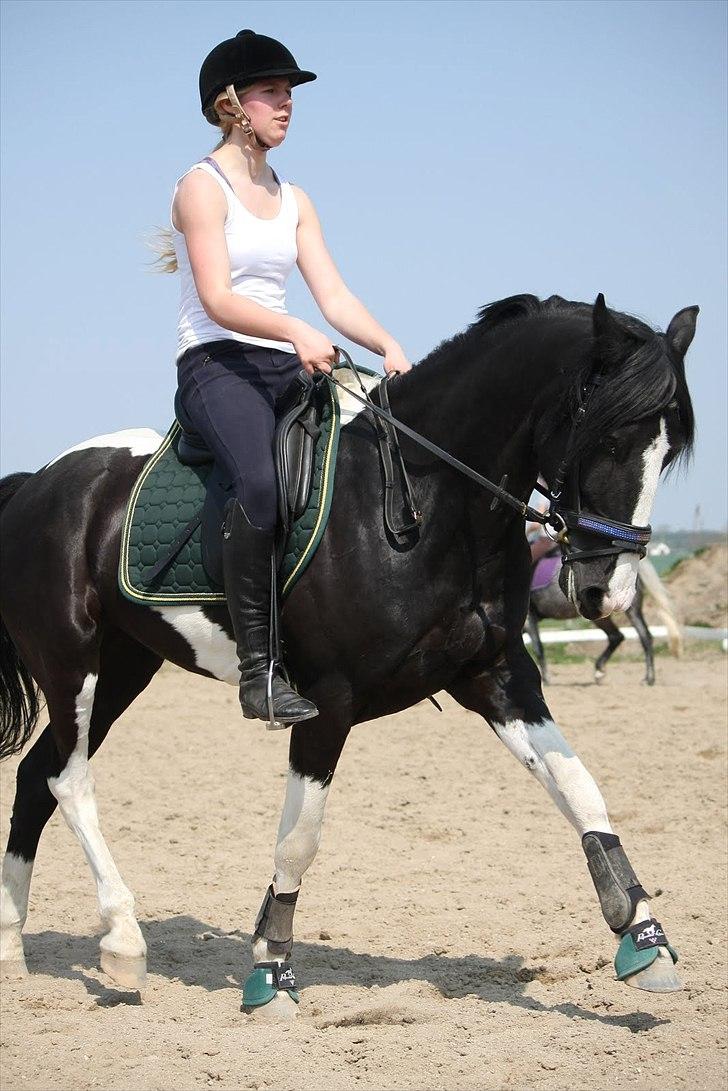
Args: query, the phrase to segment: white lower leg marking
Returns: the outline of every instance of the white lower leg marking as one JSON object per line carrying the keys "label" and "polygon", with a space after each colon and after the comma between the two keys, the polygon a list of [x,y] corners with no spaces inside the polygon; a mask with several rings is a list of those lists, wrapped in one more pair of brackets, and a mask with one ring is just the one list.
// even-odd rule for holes
{"label": "white lower leg marking", "polygon": [[88,674],[76,699],[77,743],[65,767],[58,777],[48,778],[49,789],[57,800],[64,818],[81,843],[96,881],[100,915],[103,923],[109,930],[100,943],[103,949],[124,957],[133,958],[146,954],[146,947],[134,914],[134,900],[119,873],[99,827],[93,779],[88,760],[88,739],[97,675]]}
{"label": "white lower leg marking", "polygon": [[23,962],[23,949],[21,933],[27,916],[29,892],[34,861],[28,861],[8,851],[4,858],[2,868],[2,886],[0,894],[0,962]]}
{"label": "white lower leg marking", "polygon": [[651,912],[648,901],[643,899],[638,902],[633,916],[628,927],[632,927],[635,924],[650,920],[651,916]]}
{"label": "white lower leg marking", "polygon": [[[299,889],[303,876],[315,857],[320,841],[325,805],[330,785],[325,786],[311,778],[301,776],[289,769],[285,801],[279,827],[275,858],[274,894],[290,893]],[[265,938],[256,938],[253,943],[253,956],[255,962],[280,959],[282,955],[270,952]]]}
{"label": "white lower leg marking", "polygon": [[588,831],[613,833],[608,817],[605,802],[594,780],[578,757],[570,748],[554,722],[548,719],[535,724],[526,724],[520,720],[513,720],[503,725],[495,724],[494,728],[499,737],[519,761],[534,775],[550,794],[563,814],[581,836]]}
{"label": "white lower leg marking", "polygon": [[[661,470],[669,445],[665,417],[660,419],[660,428],[658,434],[645,450],[642,457],[643,463],[642,484],[640,492],[631,520],[632,524],[643,527],[649,523]],[[605,613],[628,608],[633,600],[639,563],[639,556],[633,552],[619,554],[604,598],[603,609]]]}
{"label": "white lower leg marking", "polygon": [[209,672],[212,676],[231,685],[238,686],[240,682],[240,674],[235,644],[221,626],[209,620],[197,606],[166,606],[155,608],[162,618],[179,633],[194,652],[195,662],[198,667]]}
{"label": "white lower leg marking", "polygon": [[325,805],[330,785],[323,786],[320,782],[308,777],[302,777],[289,769],[284,806],[279,827],[275,858],[276,873],[274,883],[275,893],[291,892],[299,888],[303,875],[315,857],[320,841]]}

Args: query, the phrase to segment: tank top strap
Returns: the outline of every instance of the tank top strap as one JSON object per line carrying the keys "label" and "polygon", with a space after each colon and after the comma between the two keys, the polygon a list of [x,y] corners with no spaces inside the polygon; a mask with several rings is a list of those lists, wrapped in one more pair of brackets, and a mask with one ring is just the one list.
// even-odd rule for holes
{"label": "tank top strap", "polygon": [[231,200],[235,195],[233,190],[223,173],[212,160],[201,160],[188,168],[175,184],[170,207],[170,220],[173,230],[177,231],[172,220],[174,202],[178,188],[182,180],[194,170],[201,169],[216,180],[225,194],[228,212],[226,219],[230,217],[233,207]]}
{"label": "tank top strap", "polygon": [[293,223],[294,227],[298,227],[299,213],[299,209],[297,200],[293,190],[292,184],[288,182],[280,182],[282,199],[282,215],[286,216],[289,222]]}
{"label": "tank top strap", "polygon": [[205,168],[204,167],[205,164],[209,165],[219,178],[224,182],[226,187],[234,194],[233,188],[227,177],[217,162],[210,156],[206,156],[194,166]]}

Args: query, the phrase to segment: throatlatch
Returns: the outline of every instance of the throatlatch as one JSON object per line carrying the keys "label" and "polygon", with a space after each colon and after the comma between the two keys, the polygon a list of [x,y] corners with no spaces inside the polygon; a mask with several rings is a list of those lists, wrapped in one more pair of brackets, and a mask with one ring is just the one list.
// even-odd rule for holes
{"label": "throatlatch", "polygon": [[254,937],[267,940],[269,951],[273,954],[289,955],[293,944],[293,921],[298,891],[274,895],[272,883],[267,891],[256,920]]}
{"label": "throatlatch", "polygon": [[586,855],[589,869],[597,892],[604,917],[609,927],[620,936],[629,925],[634,915],[639,901],[649,897],[639,881],[616,835],[599,832],[587,832],[582,839],[582,846]]}

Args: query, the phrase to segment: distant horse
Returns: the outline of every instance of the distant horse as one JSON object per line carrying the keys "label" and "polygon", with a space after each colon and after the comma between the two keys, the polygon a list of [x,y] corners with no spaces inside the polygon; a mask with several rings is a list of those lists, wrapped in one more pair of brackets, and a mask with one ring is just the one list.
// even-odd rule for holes
{"label": "distant horse", "polygon": [[[646,668],[645,683],[652,686],[655,681],[653,638],[642,611],[645,588],[651,594],[668,631],[669,647],[672,654],[678,656],[682,654],[682,634],[668,597],[652,562],[644,557],[640,562],[633,602],[624,611],[637,634],[644,652]],[[558,546],[554,545],[542,560],[553,559],[548,572],[548,582],[540,585],[532,583],[526,628],[540,669],[542,680],[546,685],[550,681],[545,652],[539,629],[539,622],[546,619],[566,620],[579,617],[579,610],[562,591],[559,581],[562,566]],[[593,623],[606,634],[608,645],[594,662],[594,681],[600,683],[605,676],[607,661],[626,638],[611,617],[596,618]]]}
{"label": "distant horse", "polygon": [[[275,852],[275,872],[256,922],[253,940],[254,969],[244,988],[246,1011],[267,1005],[294,1012],[297,998],[290,964],[295,903],[304,874],[317,854],[326,798],[351,725],[407,709],[440,689],[482,716],[522,765],[545,787],[580,837],[606,922],[620,940],[616,974],[638,988],[676,989],[673,953],[610,823],[598,786],[563,738],[543,700],[539,673],[521,638],[529,600],[530,560],[522,513],[540,470],[555,492],[553,523],[561,528],[570,595],[591,620],[629,606],[660,472],[692,444],[694,423],[683,358],[694,335],[697,307],[682,309],[662,335],[634,318],[608,311],[601,295],[593,305],[524,295],[490,304],[467,330],[439,346],[409,373],[389,383],[390,411],[399,420],[493,481],[507,477],[512,504],[499,503],[460,472],[404,437],[402,447],[423,523],[407,542],[393,541],[383,525],[379,448],[368,410],[356,414],[342,430],[331,515],[317,554],[284,604],[282,626],[290,667],[300,691],[316,703],[321,715],[292,728],[287,788]],[[40,712],[35,684],[45,694],[50,722],[21,762],[1,885],[0,956],[11,973],[24,971],[22,937],[33,864],[42,830],[57,805],[85,851],[96,882],[104,935],[101,941],[101,966],[121,985],[143,984],[147,950],[135,916],[133,896],[121,878],[100,829],[89,762],[111,726],[147,685],[164,660],[237,686],[239,675],[230,619],[224,605],[151,607],[122,598],[117,581],[122,520],[132,486],[161,437],[142,429],[88,440],[33,474],[16,474],[0,483],[2,754],[18,751],[30,736]],[[256,738],[236,716],[231,723],[231,745],[255,754]],[[235,806],[235,786],[221,753],[221,789]],[[189,744],[205,749],[209,740],[189,722]]]}

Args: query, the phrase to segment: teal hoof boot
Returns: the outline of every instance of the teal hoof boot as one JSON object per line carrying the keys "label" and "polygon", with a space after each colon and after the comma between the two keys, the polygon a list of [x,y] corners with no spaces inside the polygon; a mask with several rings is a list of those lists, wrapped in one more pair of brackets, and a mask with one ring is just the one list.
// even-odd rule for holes
{"label": "teal hoof boot", "polygon": [[632,987],[651,992],[670,992],[682,990],[683,983],[673,968],[678,960],[678,952],[669,944],[660,923],[651,918],[650,922],[642,922],[625,933],[622,938],[615,959],[615,969],[617,978]]}
{"label": "teal hoof boot", "polygon": [[299,993],[295,988],[295,978],[291,966],[287,963],[258,963],[244,983],[241,1010],[248,1015],[254,1014],[277,1020],[295,1019],[297,1006],[300,999]]}

